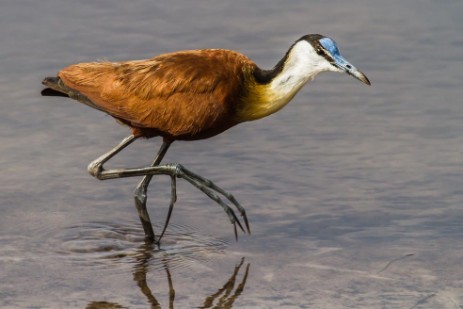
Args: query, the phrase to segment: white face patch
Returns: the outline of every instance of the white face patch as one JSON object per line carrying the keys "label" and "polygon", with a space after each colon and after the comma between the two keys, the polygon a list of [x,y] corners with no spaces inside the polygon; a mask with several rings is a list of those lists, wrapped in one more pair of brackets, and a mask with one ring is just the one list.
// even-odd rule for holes
{"label": "white face patch", "polygon": [[288,95],[291,97],[307,82],[313,79],[318,74],[325,71],[340,71],[330,63],[322,56],[318,55],[313,46],[308,41],[302,40],[294,45],[290,51],[286,60],[282,71],[271,83],[271,88],[277,96],[284,96]]}

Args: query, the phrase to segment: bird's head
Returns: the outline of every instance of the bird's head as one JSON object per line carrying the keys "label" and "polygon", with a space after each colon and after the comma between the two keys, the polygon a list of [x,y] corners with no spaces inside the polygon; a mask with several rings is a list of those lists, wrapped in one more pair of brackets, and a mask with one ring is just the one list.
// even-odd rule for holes
{"label": "bird's head", "polygon": [[318,34],[310,34],[302,37],[291,46],[285,55],[272,70],[263,70],[255,65],[252,66],[252,82],[247,83],[246,94],[244,101],[243,107],[239,112],[240,121],[248,121],[258,119],[269,115],[276,112],[285,106],[296,94],[303,86],[321,72],[331,71],[336,72],[344,72],[350,75],[364,83],[370,86],[370,82],[366,75],[359,70],[350,63],[341,55],[335,41],[329,38]]}
{"label": "bird's head", "polygon": [[316,74],[325,71],[344,72],[350,75],[364,83],[370,86],[370,82],[364,73],[359,70],[344,58],[340,53],[336,43],[333,39],[317,34],[310,34],[304,36],[295,42],[289,52],[288,58],[294,57],[307,64],[312,72]]}

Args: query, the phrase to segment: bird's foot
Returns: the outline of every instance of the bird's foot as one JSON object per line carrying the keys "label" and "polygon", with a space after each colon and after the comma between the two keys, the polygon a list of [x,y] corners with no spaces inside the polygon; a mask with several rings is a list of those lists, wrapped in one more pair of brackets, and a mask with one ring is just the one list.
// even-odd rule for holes
{"label": "bird's foot", "polygon": [[[192,172],[180,164],[173,164],[169,166],[176,168],[175,169],[175,176],[186,180],[196,187],[204,193],[210,198],[221,206],[225,211],[234,227],[235,235],[237,239],[237,232],[236,225],[238,225],[243,232],[251,233],[245,209],[238,202],[234,196],[230,193],[224,190],[218,186],[212,181],[197,174]],[[230,202],[234,205],[241,215],[244,221],[246,232],[238,218],[233,210],[219,195],[223,196]]]}

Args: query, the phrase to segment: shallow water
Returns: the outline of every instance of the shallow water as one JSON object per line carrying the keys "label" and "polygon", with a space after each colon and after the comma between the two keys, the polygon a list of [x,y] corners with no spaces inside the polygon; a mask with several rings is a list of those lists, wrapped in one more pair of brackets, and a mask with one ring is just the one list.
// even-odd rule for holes
{"label": "shallow water", "polygon": [[[285,1],[135,1],[116,4],[111,1],[14,1],[3,1],[0,11],[0,164],[2,171],[0,178],[0,308],[179,308],[210,307],[211,303],[238,308],[463,308],[463,209],[463,111],[461,82],[463,78],[463,3],[459,1]],[[273,67],[294,40],[305,34],[319,32],[334,38],[346,58],[366,73],[372,82],[371,88],[340,74],[324,74],[303,89],[285,109],[269,118],[235,127],[221,135],[205,141],[174,143],[164,161],[179,162],[231,191],[247,209],[253,234],[234,240],[233,230],[221,208],[194,188],[179,179],[178,201],[161,249],[143,245],[143,233],[132,203],[132,191],[138,179],[129,179],[100,182],[87,175],[86,164],[117,144],[129,132],[104,114],[62,98],[41,98],[41,79],[70,63],[100,59],[119,60],[147,58],[166,51],[209,47],[234,49],[245,53],[263,67]],[[151,162],[160,140],[138,141],[111,162],[112,166],[142,166]],[[169,179],[158,178],[151,184],[149,195],[149,210],[159,232],[169,204]]]}

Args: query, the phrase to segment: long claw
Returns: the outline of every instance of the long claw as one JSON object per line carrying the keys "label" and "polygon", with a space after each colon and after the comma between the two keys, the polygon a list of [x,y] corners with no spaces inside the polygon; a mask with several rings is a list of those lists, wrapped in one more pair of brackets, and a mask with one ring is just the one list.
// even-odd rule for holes
{"label": "long claw", "polygon": [[170,221],[170,220],[174,205],[177,199],[176,190],[176,178],[175,176],[171,176],[171,201],[169,207],[168,213],[166,219],[163,229],[157,241],[159,244],[165,232]]}
{"label": "long claw", "polygon": [[[225,203],[223,201],[220,197],[208,188],[204,186],[201,182],[196,179],[195,179],[188,174],[184,174],[180,176],[185,179],[204,193],[209,197],[220,205],[228,215],[231,222],[233,225],[236,222],[242,231],[245,232],[245,231],[241,223],[233,210]],[[179,171],[180,174],[183,171]]]}
{"label": "long claw", "polygon": [[251,234],[250,226],[246,215],[243,216],[245,223],[246,227],[249,234]]}
{"label": "long claw", "polygon": [[245,223],[246,228],[249,234],[251,234],[251,232],[249,224],[246,213],[246,211],[239,203],[232,194],[225,192],[229,195],[226,195],[226,196],[237,208],[240,212],[241,216],[242,216]]}
{"label": "long claw", "polygon": [[183,167],[182,172],[195,179],[199,182],[211,189],[221,194],[227,198],[227,199],[233,203],[240,213],[243,218],[245,222],[246,228],[248,233],[251,234],[250,228],[245,209],[240,204],[232,194],[224,190],[218,186],[210,180],[194,173],[190,171],[184,168]]}

